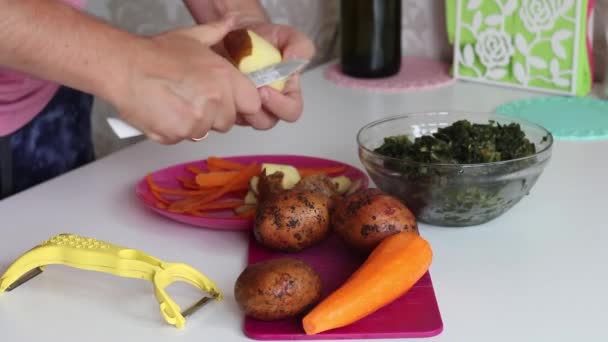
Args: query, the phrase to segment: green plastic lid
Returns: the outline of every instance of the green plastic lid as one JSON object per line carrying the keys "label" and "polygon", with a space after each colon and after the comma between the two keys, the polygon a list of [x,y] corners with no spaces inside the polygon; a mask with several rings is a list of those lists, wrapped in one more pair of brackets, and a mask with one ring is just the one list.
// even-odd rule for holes
{"label": "green plastic lid", "polygon": [[608,101],[591,98],[563,97],[543,97],[511,102],[497,108],[496,113],[523,119],[536,123],[544,127],[552,133],[555,139],[566,140],[587,140],[608,139]]}

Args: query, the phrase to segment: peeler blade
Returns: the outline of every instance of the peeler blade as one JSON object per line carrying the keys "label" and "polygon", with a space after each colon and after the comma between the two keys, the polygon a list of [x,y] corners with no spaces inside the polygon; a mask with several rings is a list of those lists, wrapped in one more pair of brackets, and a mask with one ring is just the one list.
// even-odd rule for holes
{"label": "peeler blade", "polygon": [[13,290],[32,279],[42,273],[43,271],[41,267],[38,267],[31,270],[26,273],[21,277],[14,282],[9,286],[7,287],[6,291],[9,292]]}
{"label": "peeler blade", "polygon": [[208,297],[204,297],[198,301],[191,306],[187,309],[182,312],[182,316],[187,317],[193,314],[209,302],[215,298]]}

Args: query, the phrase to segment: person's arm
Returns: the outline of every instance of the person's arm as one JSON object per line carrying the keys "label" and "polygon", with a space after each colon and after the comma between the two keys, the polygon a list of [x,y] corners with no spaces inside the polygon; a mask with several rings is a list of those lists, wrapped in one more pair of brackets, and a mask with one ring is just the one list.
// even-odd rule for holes
{"label": "person's arm", "polygon": [[198,139],[211,130],[226,132],[234,125],[238,113],[254,118],[260,115],[261,101],[258,91],[249,80],[224,58],[210,48],[221,41],[235,25],[233,18],[228,17],[191,28],[172,31],[149,37],[139,37],[120,30],[56,1],[44,0],[0,0],[0,65],[44,79],[57,82],[98,96],[110,102],[124,119],[145,133],[149,138],[162,143],[176,143],[184,139]]}
{"label": "person's arm", "polygon": [[58,1],[20,0],[0,0],[0,65],[19,71],[85,91],[109,100],[114,98],[113,89],[117,89],[117,83],[123,82],[128,72],[131,47],[139,43],[139,39],[135,36],[123,31],[118,30],[90,16],[84,14]]}

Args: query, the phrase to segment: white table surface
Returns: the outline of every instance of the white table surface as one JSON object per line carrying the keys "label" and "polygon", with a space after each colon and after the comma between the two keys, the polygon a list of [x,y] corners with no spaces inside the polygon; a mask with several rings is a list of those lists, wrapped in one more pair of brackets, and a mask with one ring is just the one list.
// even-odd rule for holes
{"label": "white table surface", "polygon": [[[232,294],[235,279],[245,266],[246,234],[242,232],[215,231],[188,227],[165,219],[145,209],[134,197],[134,184],[146,173],[166,166],[216,155],[220,156],[269,153],[291,153],[331,158],[359,166],[355,141],[356,132],[364,123],[389,115],[418,111],[462,109],[476,111],[491,111],[506,101],[540,95],[519,91],[461,83],[436,90],[386,95],[340,88],[322,79],[322,67],[304,74],[305,114],[297,124],[283,124],[268,133],[239,128],[226,135],[212,135],[205,142],[181,144],[169,147],[143,142],[1,202],[0,268],[1,272],[21,253],[57,233],[72,232],[143,250],[164,260],[185,262],[192,265],[216,281],[226,295],[225,301],[205,308],[190,318],[185,329],[179,330],[163,322],[149,283],[63,267],[54,267],[16,290],[0,296],[0,339],[4,341],[34,341],[55,338],[68,341],[245,341],[241,328],[242,318]],[[427,341],[598,341],[606,339],[608,272],[608,225],[606,220],[608,199],[608,142],[556,142],[552,160],[530,195],[510,211],[493,222],[473,228],[440,228],[421,225],[421,232],[432,244],[435,255],[431,271],[444,324],[444,333]],[[195,299],[196,292],[180,286],[169,291],[183,304]]]}

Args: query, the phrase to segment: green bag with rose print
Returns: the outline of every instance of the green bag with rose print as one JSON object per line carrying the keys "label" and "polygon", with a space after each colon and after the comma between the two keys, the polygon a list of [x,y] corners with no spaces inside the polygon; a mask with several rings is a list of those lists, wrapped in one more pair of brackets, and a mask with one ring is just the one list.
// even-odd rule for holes
{"label": "green bag with rose print", "polygon": [[581,96],[587,95],[592,87],[591,17],[593,10],[594,0],[446,0],[448,37],[454,46],[454,59],[452,71],[455,78],[499,85],[505,85],[554,93]]}

